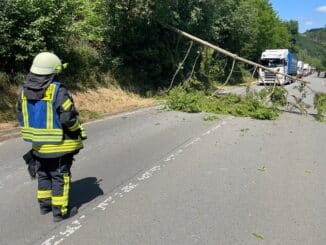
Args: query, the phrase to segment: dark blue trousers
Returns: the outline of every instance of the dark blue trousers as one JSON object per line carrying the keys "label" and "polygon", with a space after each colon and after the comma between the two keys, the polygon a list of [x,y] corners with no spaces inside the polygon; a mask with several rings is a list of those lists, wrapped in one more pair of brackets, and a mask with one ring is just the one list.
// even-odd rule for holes
{"label": "dark blue trousers", "polygon": [[38,188],[37,195],[38,201],[42,210],[52,210],[54,216],[64,216],[67,214],[69,206],[70,189],[71,179],[71,174],[70,169],[72,165],[73,159],[73,154],[69,154],[58,158],[37,158],[38,166]]}

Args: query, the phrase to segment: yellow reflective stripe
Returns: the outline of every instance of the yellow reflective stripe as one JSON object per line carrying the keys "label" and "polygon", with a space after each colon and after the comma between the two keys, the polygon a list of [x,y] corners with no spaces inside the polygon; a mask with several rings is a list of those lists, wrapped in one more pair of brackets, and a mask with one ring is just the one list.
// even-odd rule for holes
{"label": "yellow reflective stripe", "polygon": [[21,97],[22,100],[26,100],[27,98],[24,94],[24,90],[22,90]]}
{"label": "yellow reflective stripe", "polygon": [[40,140],[44,140],[48,142],[53,142],[53,140],[58,141],[57,143],[61,142],[62,140],[62,136],[60,135],[52,135],[54,136],[48,135],[35,135],[27,133],[22,133],[23,138],[30,139]]}
{"label": "yellow reflective stripe", "polygon": [[62,208],[61,206],[61,211],[62,215],[65,215],[67,213],[68,207],[69,194],[70,184],[70,177],[68,173],[64,173],[64,177],[63,175],[64,181],[63,196],[64,198],[65,196],[67,201],[63,203]]}
{"label": "yellow reflective stripe", "polygon": [[76,130],[80,129],[80,124],[78,120],[76,120],[76,121],[72,126],[68,128],[70,131],[78,131]]}
{"label": "yellow reflective stripe", "polygon": [[62,137],[61,135],[59,136],[36,136],[24,133],[22,133],[22,135],[23,139],[35,141],[33,142],[45,142],[54,143],[58,143],[62,141]]}
{"label": "yellow reflective stripe", "polygon": [[49,144],[37,145],[35,144],[32,146],[34,150],[40,153],[46,153],[44,154],[51,153],[55,153],[72,152],[79,149],[83,148],[83,144],[80,138],[77,140],[64,140],[62,143],[58,144]]}
{"label": "yellow reflective stripe", "polygon": [[27,133],[31,133],[39,135],[45,135],[54,134],[58,134],[58,135],[62,133],[62,129],[41,129],[29,127],[21,127],[21,131]]}
{"label": "yellow reflective stripe", "polygon": [[81,132],[81,136],[84,138],[88,137],[87,136],[87,134],[84,128],[83,130],[82,128]]}
{"label": "yellow reflective stripe", "polygon": [[51,101],[53,100],[55,92],[55,89],[56,85],[54,84],[50,84],[46,90],[44,97],[43,96],[42,100]]}
{"label": "yellow reflective stripe", "polygon": [[29,127],[29,119],[28,114],[27,101],[25,96],[24,95],[23,90],[22,93],[22,111],[23,115],[24,127]]}
{"label": "yellow reflective stripe", "polygon": [[52,196],[52,205],[59,206],[61,206],[68,202],[68,197],[58,196]]}
{"label": "yellow reflective stripe", "polygon": [[87,138],[87,133],[83,126],[82,125],[80,126],[81,132],[81,137],[83,138]]}
{"label": "yellow reflective stripe", "polygon": [[63,131],[62,129],[43,129],[29,128],[21,127],[21,133],[23,138],[27,140],[30,140],[36,142],[52,142],[59,143],[62,141]]}
{"label": "yellow reflective stripe", "polygon": [[51,198],[52,196],[52,190],[38,190],[37,193],[37,197],[38,199],[42,199]]}
{"label": "yellow reflective stripe", "polygon": [[62,107],[66,112],[69,108],[70,110],[71,105],[72,107],[72,102],[69,98],[62,104]]}
{"label": "yellow reflective stripe", "polygon": [[51,101],[47,101],[47,110],[46,115],[47,113],[46,118],[47,116],[46,128],[49,129],[53,129],[53,108],[52,103]]}
{"label": "yellow reflective stripe", "polygon": [[81,144],[63,148],[56,148],[56,147],[45,149],[41,147],[38,147],[38,145],[33,145],[33,149],[39,153],[49,154],[52,153],[69,153],[83,148],[83,144],[81,142]]}
{"label": "yellow reflective stripe", "polygon": [[59,206],[61,206],[61,215],[65,215],[67,213],[68,209],[69,199],[70,181],[70,177],[68,173],[64,173],[63,176],[64,183],[63,188],[63,192],[62,196],[53,196],[52,199],[52,205]]}

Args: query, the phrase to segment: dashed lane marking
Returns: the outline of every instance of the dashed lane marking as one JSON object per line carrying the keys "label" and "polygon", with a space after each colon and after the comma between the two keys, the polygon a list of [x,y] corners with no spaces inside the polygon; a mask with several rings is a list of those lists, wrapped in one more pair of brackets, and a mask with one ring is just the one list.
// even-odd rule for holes
{"label": "dashed lane marking", "polygon": [[[156,165],[150,169],[144,172],[135,178],[134,182],[131,182],[117,190],[114,194],[108,197],[104,200],[97,204],[92,208],[92,212],[102,212],[107,210],[111,205],[115,204],[118,199],[122,198],[128,194],[136,189],[142,182],[146,181],[162,170],[166,163],[173,161],[179,156],[192,146],[201,141],[205,137],[211,134],[228,123],[226,121],[222,121],[222,122],[202,134],[202,136],[194,139],[188,143],[182,146],[173,153],[163,160],[163,163]],[[60,231],[43,242],[42,245],[57,245],[65,241],[69,237],[77,231],[81,229],[84,223],[86,223],[87,217],[86,215],[82,215],[77,219],[74,220],[61,231]]]}

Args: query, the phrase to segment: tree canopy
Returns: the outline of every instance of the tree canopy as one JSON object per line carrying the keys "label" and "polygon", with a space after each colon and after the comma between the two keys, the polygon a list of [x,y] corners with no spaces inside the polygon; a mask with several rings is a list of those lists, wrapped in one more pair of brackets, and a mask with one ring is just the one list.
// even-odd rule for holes
{"label": "tree canopy", "polygon": [[[77,81],[84,84],[101,83],[107,72],[113,73],[122,80],[127,80],[131,85],[138,86],[145,90],[167,86],[177,67],[183,58],[189,46],[189,42],[169,30],[166,26],[171,25],[191,33],[216,44],[223,48],[257,62],[262,51],[267,48],[293,48],[295,44],[293,37],[297,34],[297,22],[283,22],[277,15],[268,0],[170,0],[162,1],[148,0],[144,1],[136,0],[93,0],[3,0],[0,4],[0,71],[11,75],[19,72],[27,73],[33,58],[40,51],[52,51],[56,53],[66,62],[70,63],[67,79],[72,83]],[[214,79],[222,79],[229,66],[229,62],[225,67],[225,58],[205,51],[200,47],[194,45],[177,80],[181,82],[193,69],[198,70],[202,69],[205,62],[211,66],[209,72],[219,71]],[[198,56],[199,64],[193,64]]]}

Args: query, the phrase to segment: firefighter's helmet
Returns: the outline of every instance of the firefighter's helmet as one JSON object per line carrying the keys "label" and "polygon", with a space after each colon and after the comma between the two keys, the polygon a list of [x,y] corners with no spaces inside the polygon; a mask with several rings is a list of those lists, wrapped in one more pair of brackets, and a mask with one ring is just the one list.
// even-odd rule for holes
{"label": "firefighter's helmet", "polygon": [[34,58],[33,63],[30,69],[30,73],[31,72],[38,75],[47,75],[60,73],[61,71],[67,67],[67,64],[62,64],[61,60],[55,54],[48,52],[43,52],[41,53],[40,53]]}

